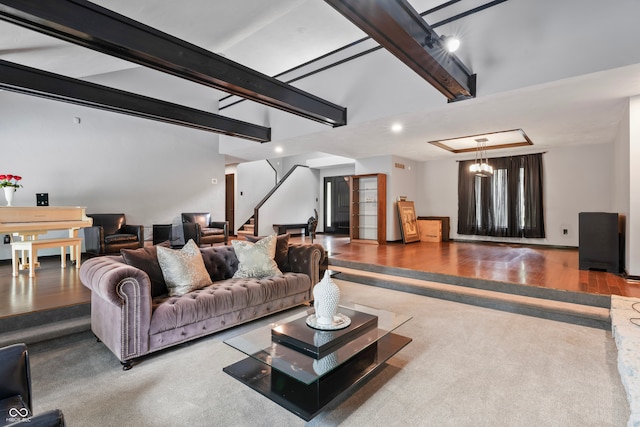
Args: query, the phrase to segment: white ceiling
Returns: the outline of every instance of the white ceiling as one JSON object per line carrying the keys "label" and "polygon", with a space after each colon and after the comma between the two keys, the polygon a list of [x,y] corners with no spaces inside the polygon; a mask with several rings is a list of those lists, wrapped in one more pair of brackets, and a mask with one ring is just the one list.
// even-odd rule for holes
{"label": "white ceiling", "polygon": [[[456,21],[435,30],[459,33],[463,44],[458,55],[471,70],[478,73],[478,96],[474,99],[448,104],[443,95],[439,104],[403,111],[387,111],[384,116],[353,121],[341,128],[313,127],[313,131],[260,145],[252,142],[225,145],[224,155],[244,160],[277,157],[273,152],[274,145],[282,145],[285,155],[316,151],[356,158],[383,155],[396,155],[417,160],[459,156],[430,145],[427,141],[522,128],[535,144],[529,151],[567,144],[589,144],[612,142],[629,98],[640,93],[640,50],[634,45],[640,38],[640,30],[634,21],[640,14],[640,2],[633,0],[602,2],[598,0],[557,0],[543,6],[527,0],[509,0],[488,10]],[[196,0],[168,1],[132,0],[97,0],[97,4],[154,27],[269,75],[277,74],[366,36],[324,2],[316,0],[240,0],[228,1]],[[14,62],[73,77],[95,80],[110,73],[141,68],[136,65],[52,38],[0,21],[0,59]],[[464,0],[424,18],[431,24],[489,1]],[[409,0],[419,13],[441,4],[444,0]],[[403,123],[404,131],[396,135],[389,130],[390,122]],[[226,94],[203,87],[202,92],[208,96],[220,98]],[[358,111],[348,110],[349,116],[358,117]],[[234,116],[232,107],[223,113]],[[272,129],[274,136],[282,132]],[[388,61],[398,61],[390,55]]]}

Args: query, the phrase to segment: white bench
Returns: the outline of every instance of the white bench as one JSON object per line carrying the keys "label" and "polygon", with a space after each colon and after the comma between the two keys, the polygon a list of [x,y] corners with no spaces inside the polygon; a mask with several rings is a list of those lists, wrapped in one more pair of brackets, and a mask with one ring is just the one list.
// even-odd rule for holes
{"label": "white bench", "polygon": [[61,268],[66,268],[66,247],[69,247],[71,252],[71,260],[75,259],[76,265],[76,269],[80,269],[81,251],[81,244],[82,238],[78,237],[68,237],[66,238],[44,239],[17,241],[11,243],[12,249],[12,258],[13,276],[18,276],[18,269],[22,267],[19,262],[18,252],[22,250],[23,258],[23,263],[26,263],[25,252],[28,254],[29,273],[29,277],[35,277],[34,270],[38,264],[37,253],[38,249],[61,247]]}

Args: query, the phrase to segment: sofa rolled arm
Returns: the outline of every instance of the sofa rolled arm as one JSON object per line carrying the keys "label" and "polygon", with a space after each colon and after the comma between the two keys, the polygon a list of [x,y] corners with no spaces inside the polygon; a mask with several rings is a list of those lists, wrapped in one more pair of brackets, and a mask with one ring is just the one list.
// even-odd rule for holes
{"label": "sofa rolled arm", "polygon": [[146,272],[123,263],[121,256],[106,256],[90,259],[82,263],[79,274],[82,283],[92,291],[91,304],[93,333],[123,362],[137,357],[146,353],[149,347],[149,331],[152,311],[151,282]]}
{"label": "sofa rolled arm", "polygon": [[126,302],[124,300],[128,291],[120,289],[126,281],[131,281],[136,283],[136,293],[151,295],[151,283],[148,275],[142,270],[125,264],[120,256],[104,256],[106,257],[92,258],[82,263],[80,270],[80,278],[83,285],[89,288],[103,299],[113,304],[120,305]]}
{"label": "sofa rolled arm", "polygon": [[312,284],[317,284],[320,280],[320,268],[326,257],[326,252],[323,246],[319,244],[289,244],[288,258],[290,267],[292,272],[306,273],[311,279]]}
{"label": "sofa rolled arm", "polygon": [[121,227],[121,232],[125,234],[133,234],[137,236],[138,240],[138,247],[141,247],[140,248],[144,246],[144,226],[142,225],[133,225],[125,224],[125,225]]}

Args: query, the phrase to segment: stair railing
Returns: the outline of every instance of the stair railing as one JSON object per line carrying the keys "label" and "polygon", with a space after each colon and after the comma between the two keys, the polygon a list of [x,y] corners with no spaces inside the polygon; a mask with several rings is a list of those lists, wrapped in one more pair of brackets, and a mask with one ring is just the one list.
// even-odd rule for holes
{"label": "stair railing", "polygon": [[274,187],[256,206],[254,209],[254,236],[258,236],[259,222],[259,210],[267,201],[278,189],[292,174],[298,167],[304,167],[308,168],[308,166],[299,164],[293,166]]}

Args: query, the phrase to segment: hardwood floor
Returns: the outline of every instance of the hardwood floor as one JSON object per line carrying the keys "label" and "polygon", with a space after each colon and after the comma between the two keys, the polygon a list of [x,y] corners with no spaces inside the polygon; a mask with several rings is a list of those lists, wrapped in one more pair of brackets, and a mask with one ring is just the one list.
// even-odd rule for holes
{"label": "hardwood floor", "polygon": [[640,283],[625,280],[622,276],[599,271],[578,270],[578,250],[507,244],[472,243],[464,242],[444,242],[438,243],[418,242],[409,244],[391,243],[385,245],[357,244],[350,243],[348,238],[329,238],[325,240],[322,235],[316,241],[322,243],[333,256],[342,259],[449,275],[507,282],[517,284],[605,295],[617,295],[633,297],[640,297]]}
{"label": "hardwood floor", "polygon": [[[578,249],[560,249],[530,246],[457,242],[428,243],[418,242],[409,244],[393,243],[378,245],[349,242],[349,238],[324,235],[319,235],[315,240],[326,248],[330,256],[347,260],[453,275],[514,283],[526,286],[537,286],[596,294],[640,297],[640,283],[629,281],[618,275],[605,272],[578,270]],[[43,257],[35,278],[29,278],[27,271],[21,271],[18,277],[12,277],[10,260],[0,263],[0,318],[65,306],[90,302],[90,291],[81,284],[74,265],[68,262],[66,269],[61,269],[58,257]],[[310,242],[310,237],[293,237],[292,242]]]}
{"label": "hardwood floor", "polygon": [[68,260],[65,270],[60,267],[60,255],[51,257],[39,257],[41,267],[36,270],[36,277],[29,279],[27,270],[20,271],[18,277],[12,277],[11,261],[3,261],[0,265],[0,318],[10,316],[61,307],[89,302],[91,294],[88,288],[82,285],[75,265]]}

